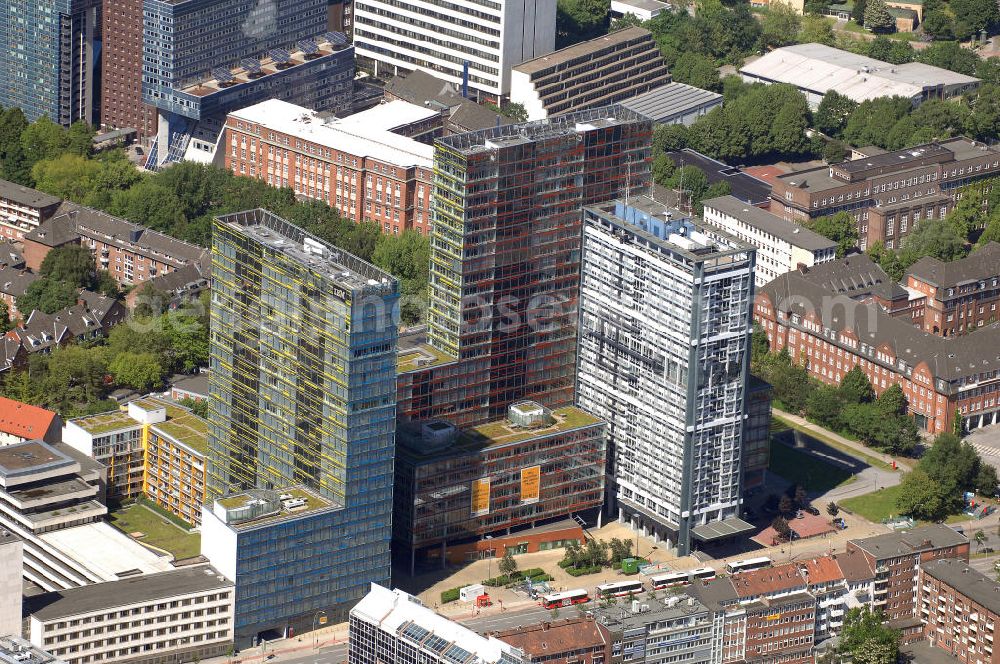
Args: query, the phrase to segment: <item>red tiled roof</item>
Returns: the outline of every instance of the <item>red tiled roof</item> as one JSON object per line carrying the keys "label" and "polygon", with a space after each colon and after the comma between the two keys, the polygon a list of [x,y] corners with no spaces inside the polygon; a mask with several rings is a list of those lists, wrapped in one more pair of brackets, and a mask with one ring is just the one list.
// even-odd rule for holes
{"label": "red tiled roof", "polygon": [[42,438],[46,433],[57,415],[53,411],[5,398],[0,396],[0,432],[27,439]]}
{"label": "red tiled roof", "polygon": [[738,595],[742,598],[758,596],[800,588],[805,589],[806,584],[799,572],[798,566],[792,562],[776,566],[733,575],[731,581]]}
{"label": "red tiled roof", "polygon": [[827,583],[835,581],[843,580],[845,577],[836,560],[828,556],[824,556],[804,561],[800,563],[805,570],[809,584]]}
{"label": "red tiled roof", "polygon": [[594,620],[587,618],[576,618],[558,622],[544,622],[526,627],[521,627],[495,632],[497,638],[534,656],[553,655],[584,649],[588,651],[605,645],[606,641],[601,629]]}

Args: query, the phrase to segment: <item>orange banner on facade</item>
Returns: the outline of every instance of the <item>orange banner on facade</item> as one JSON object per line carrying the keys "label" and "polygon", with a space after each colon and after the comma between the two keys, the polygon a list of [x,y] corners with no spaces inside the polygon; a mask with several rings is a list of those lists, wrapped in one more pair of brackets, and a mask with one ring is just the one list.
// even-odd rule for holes
{"label": "orange banner on facade", "polygon": [[471,507],[473,516],[481,516],[489,513],[490,509],[490,490],[491,488],[489,476],[475,480],[472,484],[472,503]]}
{"label": "orange banner on facade", "polygon": [[521,486],[520,490],[521,494],[522,504],[534,503],[539,501],[540,497],[540,466],[535,466],[524,468],[521,471]]}

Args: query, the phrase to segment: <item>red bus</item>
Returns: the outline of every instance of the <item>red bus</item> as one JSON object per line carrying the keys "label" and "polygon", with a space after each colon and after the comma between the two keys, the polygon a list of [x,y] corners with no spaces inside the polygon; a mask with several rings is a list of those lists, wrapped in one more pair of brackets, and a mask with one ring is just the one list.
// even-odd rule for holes
{"label": "red bus", "polygon": [[585,589],[576,589],[569,591],[544,595],[542,599],[542,606],[547,609],[559,608],[590,601],[588,593]]}

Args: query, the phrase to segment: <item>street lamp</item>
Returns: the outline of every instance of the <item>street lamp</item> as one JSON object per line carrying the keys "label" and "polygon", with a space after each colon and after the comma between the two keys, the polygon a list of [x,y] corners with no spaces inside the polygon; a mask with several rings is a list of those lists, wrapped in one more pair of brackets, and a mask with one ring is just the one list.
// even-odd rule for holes
{"label": "street lamp", "polygon": [[313,648],[318,650],[318,643],[317,620],[321,626],[327,623],[327,616],[325,610],[319,610],[314,614],[313,623]]}

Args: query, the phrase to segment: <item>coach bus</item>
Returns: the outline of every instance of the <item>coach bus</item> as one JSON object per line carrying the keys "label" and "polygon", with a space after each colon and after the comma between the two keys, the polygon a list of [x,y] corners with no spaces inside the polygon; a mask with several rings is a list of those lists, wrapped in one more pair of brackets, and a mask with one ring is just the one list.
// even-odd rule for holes
{"label": "coach bus", "polygon": [[654,590],[658,590],[670,587],[686,585],[689,583],[689,574],[685,571],[679,571],[677,572],[669,572],[651,577],[652,586]]}
{"label": "coach bus", "polygon": [[733,574],[765,568],[771,566],[772,562],[770,558],[766,557],[759,557],[749,559],[739,560],[728,563],[726,569],[729,574]]}
{"label": "coach bus", "polygon": [[716,573],[714,569],[706,567],[689,570],[689,575],[691,580],[710,580],[716,578]]}
{"label": "coach bus", "polygon": [[641,581],[623,581],[604,584],[597,586],[597,595],[601,598],[624,596],[641,592],[645,589]]}
{"label": "coach bus", "polygon": [[577,589],[569,591],[544,595],[542,599],[542,606],[546,609],[551,609],[569,606],[590,601],[588,592],[584,589]]}

